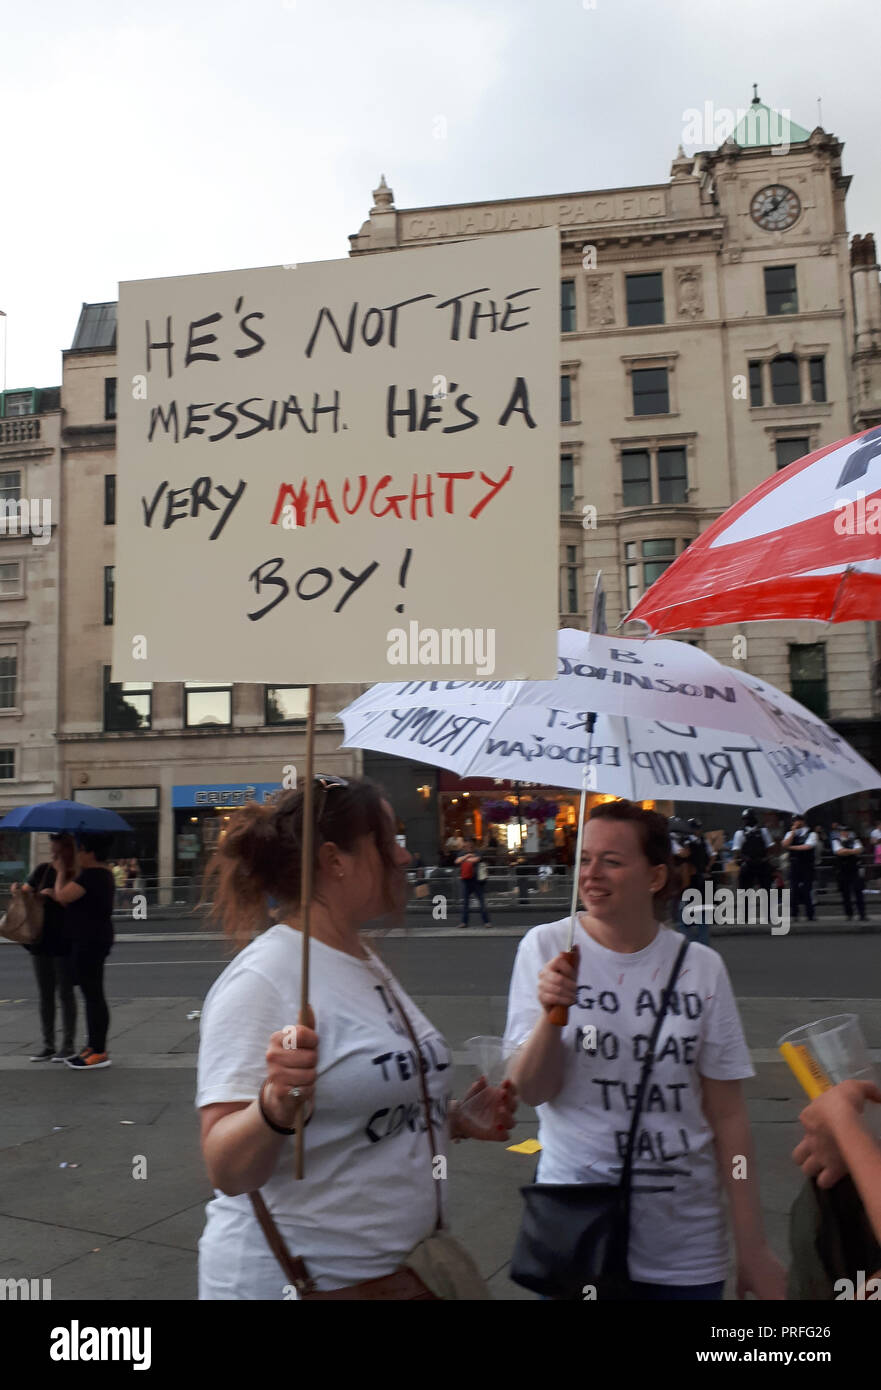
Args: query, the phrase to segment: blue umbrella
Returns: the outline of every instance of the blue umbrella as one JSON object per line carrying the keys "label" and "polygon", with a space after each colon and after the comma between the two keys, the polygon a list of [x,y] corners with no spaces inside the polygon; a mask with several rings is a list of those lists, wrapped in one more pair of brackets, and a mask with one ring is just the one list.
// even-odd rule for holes
{"label": "blue umbrella", "polygon": [[75,833],[79,831],[106,832],[131,831],[132,827],[116,812],[67,800],[56,800],[13,809],[0,822],[0,829],[28,832],[42,831]]}

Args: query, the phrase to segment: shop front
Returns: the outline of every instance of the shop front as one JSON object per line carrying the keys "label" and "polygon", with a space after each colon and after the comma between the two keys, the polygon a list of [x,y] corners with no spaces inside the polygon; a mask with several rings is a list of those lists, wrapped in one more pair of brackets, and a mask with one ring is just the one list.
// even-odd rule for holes
{"label": "shop front", "polygon": [[[552,788],[541,784],[486,778],[461,779],[445,770],[438,773],[438,808],[440,824],[440,843],[448,858],[456,853],[456,840],[473,837],[501,863],[524,856],[535,861],[570,865],[574,863],[580,792],[573,789]],[[589,792],[586,797],[588,814],[594,806],[617,799],[607,794]],[[670,815],[673,811],[673,802],[642,801],[641,806]]]}
{"label": "shop front", "polygon": [[109,856],[114,860],[137,859],[140,875],[148,885],[155,882],[158,872],[158,849],[160,810],[159,788],[155,786],[143,787],[74,788],[72,798],[75,802],[92,807],[116,811],[131,827],[131,833],[120,832],[115,835]]}
{"label": "shop front", "polygon": [[265,783],[254,782],[245,784],[197,784],[175,785],[172,790],[172,806],[174,821],[174,878],[188,880],[201,880],[205,866],[213,853],[233,811],[251,801],[266,805],[277,799],[285,790],[281,782]]}

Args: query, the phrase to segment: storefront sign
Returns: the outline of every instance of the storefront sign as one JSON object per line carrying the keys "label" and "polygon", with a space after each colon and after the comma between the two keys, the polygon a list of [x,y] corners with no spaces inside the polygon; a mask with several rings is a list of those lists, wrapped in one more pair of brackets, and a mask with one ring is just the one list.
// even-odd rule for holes
{"label": "storefront sign", "polygon": [[[133,282],[120,285],[116,589],[112,680],[117,681],[345,682],[484,674],[533,679],[553,677],[558,616],[559,230],[550,228],[354,259]],[[512,598],[500,592],[514,555],[529,555],[529,579]]]}
{"label": "storefront sign", "polygon": [[253,784],[202,784],[182,785],[173,787],[172,808],[227,808],[243,806],[250,800],[263,804],[274,802],[285,790],[279,783],[257,783]]}
{"label": "storefront sign", "polygon": [[73,801],[93,807],[107,809],[159,809],[159,793],[157,788],[152,788],[99,788],[77,789],[73,791]]}

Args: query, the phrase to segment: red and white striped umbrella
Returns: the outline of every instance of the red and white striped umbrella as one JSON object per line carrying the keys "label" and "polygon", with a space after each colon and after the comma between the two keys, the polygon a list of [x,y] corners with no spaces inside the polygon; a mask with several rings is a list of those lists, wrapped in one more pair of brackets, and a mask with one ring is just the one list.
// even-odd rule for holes
{"label": "red and white striped umbrella", "polygon": [[644,621],[655,634],[730,623],[776,619],[810,619],[829,622],[881,621],[881,427],[876,427],[808,454],[766,480],[719,517],[652,585],[627,617]]}

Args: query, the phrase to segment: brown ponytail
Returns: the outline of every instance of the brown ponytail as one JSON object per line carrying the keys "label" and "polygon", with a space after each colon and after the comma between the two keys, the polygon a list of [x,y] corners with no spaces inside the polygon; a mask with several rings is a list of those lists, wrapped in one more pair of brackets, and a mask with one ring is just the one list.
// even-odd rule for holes
{"label": "brown ponytail", "polygon": [[[274,805],[264,806],[251,802],[230,816],[227,828],[206,868],[200,906],[211,898],[209,920],[221,926],[224,933],[241,946],[271,924],[268,897],[280,903],[296,903],[300,901],[304,794],[301,790],[286,792]],[[390,913],[403,908],[402,877],[396,866],[394,833],[382,806],[383,794],[377,786],[366,780],[351,780],[345,785],[333,785],[325,791],[316,787],[313,794],[313,817],[321,816],[313,837],[313,884],[318,887],[319,862],[318,852],[322,843],[332,842],[344,851],[351,852],[360,838],[372,835],[385,871],[386,907]]]}

